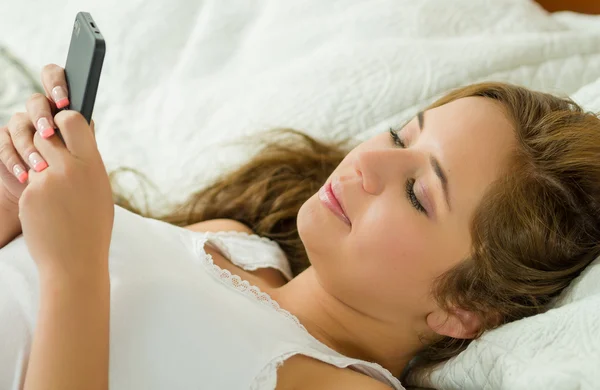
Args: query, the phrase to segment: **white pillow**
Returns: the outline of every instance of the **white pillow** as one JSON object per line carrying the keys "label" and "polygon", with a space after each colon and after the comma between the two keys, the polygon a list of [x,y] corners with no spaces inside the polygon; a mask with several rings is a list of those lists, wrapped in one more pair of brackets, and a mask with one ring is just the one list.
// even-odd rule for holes
{"label": "white pillow", "polygon": [[[416,385],[441,389],[539,390],[600,389],[600,257],[585,269],[557,299],[552,310],[542,314],[516,321],[484,334],[481,338],[472,342],[464,352],[435,369],[430,378],[414,378]],[[600,78],[595,82],[587,85],[571,96],[588,111],[600,112]]]}
{"label": "white pillow", "polygon": [[[585,109],[600,115],[600,77],[596,81],[584,86],[581,88],[571,96],[573,100],[579,104]],[[600,20],[599,25],[600,27]]]}
{"label": "white pillow", "polygon": [[[597,389],[600,382],[600,310],[600,294],[595,294],[542,314],[508,324],[486,334],[476,341],[471,343],[466,351],[435,370],[430,379],[421,381],[420,386],[442,389],[479,390],[485,389],[536,390],[570,390]],[[594,265],[597,278],[599,265],[597,260]]]}

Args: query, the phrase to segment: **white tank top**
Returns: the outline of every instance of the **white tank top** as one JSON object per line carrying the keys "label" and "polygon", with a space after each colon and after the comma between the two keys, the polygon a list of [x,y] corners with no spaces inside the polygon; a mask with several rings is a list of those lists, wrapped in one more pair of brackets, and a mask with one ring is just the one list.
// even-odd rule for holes
{"label": "white tank top", "polygon": [[[277,244],[267,239],[236,232],[200,233],[141,217],[116,206],[109,265],[111,284],[110,390],[219,389],[275,389],[278,367],[289,357],[300,354],[340,367],[348,367],[368,375],[397,389],[404,389],[399,381],[380,365],[343,356],[312,337],[292,314],[280,308],[276,302],[256,287],[213,264],[212,259],[203,248],[207,243],[216,247],[235,264],[249,270],[266,267],[276,268],[289,278],[291,274],[288,262]],[[39,286],[36,267],[29,255],[23,238],[19,237],[0,250],[0,389],[21,389],[37,315]]]}

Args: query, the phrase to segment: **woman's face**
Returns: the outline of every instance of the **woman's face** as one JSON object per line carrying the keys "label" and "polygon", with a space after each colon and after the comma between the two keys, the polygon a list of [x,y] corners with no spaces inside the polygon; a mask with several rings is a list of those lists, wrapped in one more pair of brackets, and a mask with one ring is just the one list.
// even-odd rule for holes
{"label": "woman's face", "polygon": [[[417,320],[438,308],[430,294],[434,279],[467,257],[471,249],[470,222],[489,185],[502,174],[502,168],[515,142],[514,130],[499,103],[487,98],[469,97],[460,99],[425,112],[412,120],[403,128],[397,130],[397,140],[387,132],[376,136],[353,149],[332,174],[323,188],[303,205],[298,216],[299,233],[322,286],[331,294],[361,312],[386,321],[394,321],[400,316],[412,316]],[[330,185],[343,210],[343,215],[336,211],[336,201],[328,190]]]}

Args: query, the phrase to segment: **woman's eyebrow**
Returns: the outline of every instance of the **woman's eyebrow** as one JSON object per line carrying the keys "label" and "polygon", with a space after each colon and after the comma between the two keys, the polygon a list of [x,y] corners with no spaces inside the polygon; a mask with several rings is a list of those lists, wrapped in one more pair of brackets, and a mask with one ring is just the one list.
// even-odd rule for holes
{"label": "woman's eyebrow", "polygon": [[[430,155],[430,161],[431,165],[441,182],[445,198],[449,211],[453,211],[451,209],[449,198],[448,180],[445,171],[440,164],[438,160],[434,155]],[[421,134],[424,130],[424,111],[420,111],[417,115],[418,123]]]}

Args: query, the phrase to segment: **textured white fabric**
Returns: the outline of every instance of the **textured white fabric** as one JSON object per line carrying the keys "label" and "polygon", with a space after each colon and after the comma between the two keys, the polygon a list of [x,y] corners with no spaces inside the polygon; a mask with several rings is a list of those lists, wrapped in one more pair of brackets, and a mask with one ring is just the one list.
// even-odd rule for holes
{"label": "textured white fabric", "polygon": [[[277,367],[287,358],[296,354],[303,354],[339,367],[350,367],[380,380],[396,389],[403,389],[399,381],[379,365],[345,357],[329,348],[312,337],[292,314],[280,308],[278,304],[256,287],[214,264],[203,248],[218,235],[221,248],[228,248],[230,254],[242,253],[236,247],[253,250],[234,260],[239,265],[249,264],[253,270],[259,264],[281,266],[281,253],[275,250],[274,243],[254,236],[227,233],[219,234],[198,233],[157,221],[140,217],[116,206],[113,234],[110,251],[111,300],[110,389],[115,390],[215,389],[223,390],[246,389],[274,390]],[[29,255],[23,238],[19,237],[0,251],[0,390],[21,390],[32,334],[36,322],[39,289],[36,268]]]}
{"label": "textured white fabric", "polygon": [[[587,110],[596,113],[600,116],[600,76],[596,81],[585,86],[580,89],[575,93],[572,96],[573,99]],[[598,26],[600,26],[600,17],[598,21]]]}

